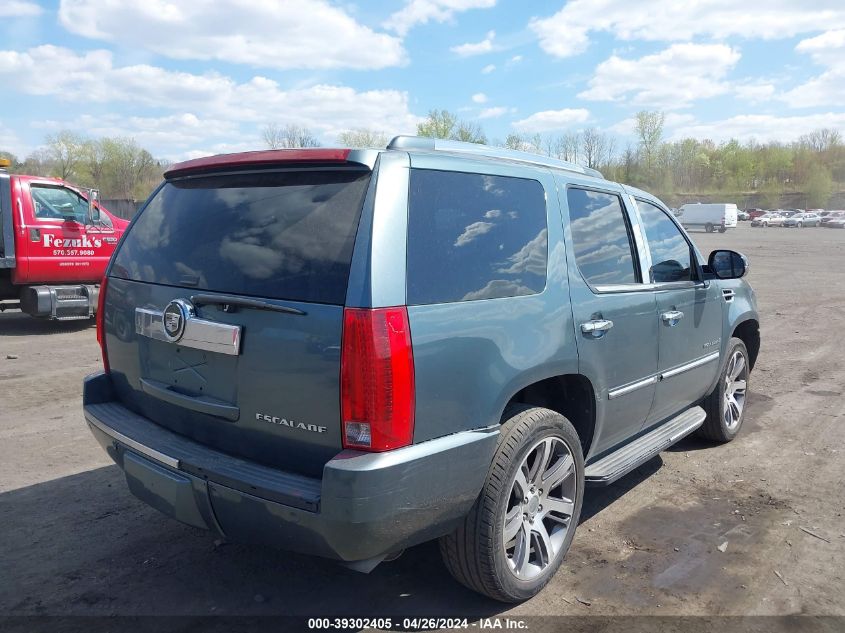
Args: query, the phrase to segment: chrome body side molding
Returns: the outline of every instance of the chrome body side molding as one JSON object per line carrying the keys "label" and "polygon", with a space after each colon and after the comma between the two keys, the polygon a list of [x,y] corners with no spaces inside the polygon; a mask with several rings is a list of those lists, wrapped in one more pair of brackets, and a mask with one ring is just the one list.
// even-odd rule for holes
{"label": "chrome body side molding", "polygon": [[608,399],[613,399],[630,393],[636,390],[675,376],[719,359],[721,353],[715,352],[705,356],[663,372],[648,376],[634,382],[612,389],[608,391]]}

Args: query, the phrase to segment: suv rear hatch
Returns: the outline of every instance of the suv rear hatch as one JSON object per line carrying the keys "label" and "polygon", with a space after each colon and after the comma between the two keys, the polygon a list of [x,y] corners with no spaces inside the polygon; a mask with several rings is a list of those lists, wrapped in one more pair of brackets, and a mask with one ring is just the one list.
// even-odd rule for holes
{"label": "suv rear hatch", "polygon": [[[107,357],[115,390],[125,406],[164,427],[220,451],[309,476],[321,476],[323,465],[342,449],[340,417],[340,360],[343,313],[354,242],[371,173],[365,166],[351,163],[267,165],[232,171],[232,166],[209,163],[204,170],[173,170],[127,232],[110,269],[104,309]],[[179,334],[180,320],[185,324],[178,341],[167,340],[163,325]]]}

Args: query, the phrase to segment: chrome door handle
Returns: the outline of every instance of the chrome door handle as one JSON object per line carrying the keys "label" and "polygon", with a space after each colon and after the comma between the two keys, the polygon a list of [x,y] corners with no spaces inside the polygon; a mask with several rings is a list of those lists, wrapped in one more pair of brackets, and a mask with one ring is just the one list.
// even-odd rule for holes
{"label": "chrome door handle", "polygon": [[684,313],[680,311],[674,310],[661,313],[661,318],[665,323],[671,327],[677,325],[678,322],[684,317]]}
{"label": "chrome door handle", "polygon": [[583,333],[591,334],[594,338],[598,338],[613,327],[613,323],[611,320],[599,319],[581,323],[580,328]]}

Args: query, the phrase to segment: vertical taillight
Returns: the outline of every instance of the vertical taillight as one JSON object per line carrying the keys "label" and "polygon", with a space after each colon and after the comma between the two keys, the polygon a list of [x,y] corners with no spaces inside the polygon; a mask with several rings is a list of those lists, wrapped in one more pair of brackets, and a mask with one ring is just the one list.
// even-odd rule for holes
{"label": "vertical taillight", "polygon": [[373,451],[386,451],[411,444],[413,439],[415,398],[414,363],[407,309],[403,306],[389,308],[367,309],[345,308],[344,313],[341,366],[341,402],[343,447]]}
{"label": "vertical taillight", "polygon": [[100,285],[96,315],[95,314],[97,339],[101,349],[103,364],[105,372],[109,372],[109,366],[106,347],[105,332],[105,319],[104,310],[107,286],[107,277],[104,276]]}

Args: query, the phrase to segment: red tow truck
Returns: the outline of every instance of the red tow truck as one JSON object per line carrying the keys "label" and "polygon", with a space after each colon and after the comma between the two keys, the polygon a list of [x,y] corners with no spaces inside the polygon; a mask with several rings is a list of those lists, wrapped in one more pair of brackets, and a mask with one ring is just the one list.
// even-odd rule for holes
{"label": "red tow truck", "polygon": [[110,257],[129,222],[111,214],[99,204],[97,190],[77,187],[59,179],[13,174],[7,173],[8,161],[0,159],[0,311],[17,307],[31,316],[60,320],[87,319],[95,315],[98,299],[99,285]]}

